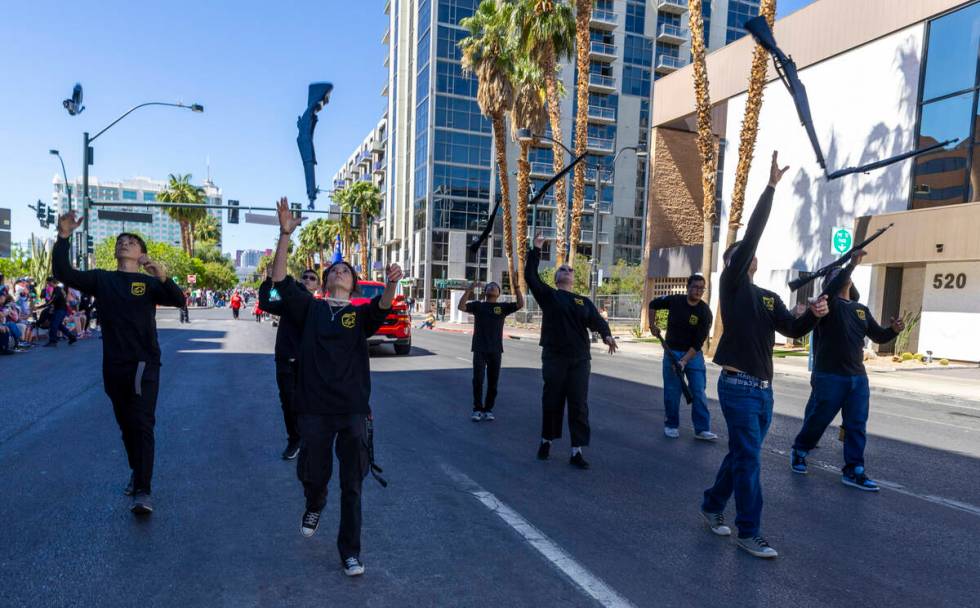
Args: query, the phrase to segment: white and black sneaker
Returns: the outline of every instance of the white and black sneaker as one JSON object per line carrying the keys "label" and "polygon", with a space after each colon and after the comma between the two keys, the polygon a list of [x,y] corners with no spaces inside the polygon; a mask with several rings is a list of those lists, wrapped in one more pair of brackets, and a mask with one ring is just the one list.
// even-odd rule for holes
{"label": "white and black sneaker", "polygon": [[148,492],[138,491],[133,494],[130,510],[137,515],[148,515],[153,512],[153,506],[151,497]]}
{"label": "white and black sneaker", "polygon": [[479,422],[479,421],[483,420],[484,416],[482,412],[478,410],[474,410],[471,417],[471,420],[475,422]]}
{"label": "white and black sneaker", "polygon": [[778,556],[778,552],[769,545],[765,538],[757,535],[752,537],[738,537],[736,541],[739,547],[752,555],[756,557],[767,559],[771,559]]}
{"label": "white and black sneaker", "polygon": [[365,573],[365,569],[363,563],[356,557],[347,557],[343,563],[343,569],[345,574],[349,577],[359,576]]}
{"label": "white and black sneaker", "polygon": [[496,420],[494,415],[491,411],[488,411],[483,413],[483,419],[486,421],[492,421]]}
{"label": "white and black sneaker", "polygon": [[724,515],[721,513],[712,513],[701,510],[701,516],[709,527],[711,532],[719,536],[731,536],[731,528],[725,524]]}
{"label": "white and black sneaker", "polygon": [[320,512],[306,510],[303,516],[301,528],[301,534],[305,537],[309,538],[317,531],[321,515]]}

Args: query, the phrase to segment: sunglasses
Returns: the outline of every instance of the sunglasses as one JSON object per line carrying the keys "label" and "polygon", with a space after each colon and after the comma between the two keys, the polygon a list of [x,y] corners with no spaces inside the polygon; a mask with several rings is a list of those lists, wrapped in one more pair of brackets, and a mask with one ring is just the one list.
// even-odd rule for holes
{"label": "sunglasses", "polygon": [[318,277],[314,275],[304,275],[301,280],[307,281],[307,280],[311,281],[315,281],[318,280]]}

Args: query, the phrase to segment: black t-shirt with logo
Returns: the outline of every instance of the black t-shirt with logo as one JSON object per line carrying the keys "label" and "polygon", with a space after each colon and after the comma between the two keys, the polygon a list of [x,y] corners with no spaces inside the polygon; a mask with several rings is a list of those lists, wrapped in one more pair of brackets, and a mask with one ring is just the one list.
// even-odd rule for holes
{"label": "black t-shirt with logo", "polygon": [[668,310],[667,329],[665,342],[670,349],[677,351],[687,351],[692,348],[696,351],[700,351],[712,324],[712,314],[707,304],[699,300],[697,304],[693,306],[689,304],[686,295],[669,295],[656,298],[649,303],[650,311],[663,310]]}
{"label": "black t-shirt with logo", "polygon": [[52,253],[53,275],[68,286],[95,295],[98,305],[103,347],[103,366],[141,362],[160,365],[160,355],[155,320],[156,305],[183,307],[185,303],[183,292],[171,279],[162,282],[149,274],[102,270],[80,271],[71,267],[69,256],[69,241],[59,237]]}
{"label": "black t-shirt with logo", "polygon": [[293,407],[298,414],[370,414],[370,384],[369,349],[367,341],[382,325],[389,311],[380,308],[381,295],[373,298],[370,303],[358,306],[331,300],[315,299],[307,290],[301,290],[292,278],[273,284],[283,301],[283,315],[302,327],[299,349],[297,385]]}
{"label": "black t-shirt with logo", "polygon": [[[299,353],[299,347],[301,339],[302,328],[291,316],[283,314],[285,306],[277,291],[274,300],[272,292],[273,284],[271,278],[267,278],[259,287],[259,306],[261,310],[280,317],[277,330],[274,352],[276,360],[281,362],[298,359]],[[294,283],[299,290],[306,291],[304,284]]]}
{"label": "black t-shirt with logo", "polygon": [[612,336],[608,324],[588,297],[568,291],[553,288],[545,284],[538,275],[538,268],[540,257],[540,249],[532,248],[527,255],[525,265],[525,277],[527,284],[542,312],[542,322],[540,344],[543,348],[543,356],[560,356],[575,359],[591,359],[591,344],[589,334],[590,330],[599,333],[604,339]]}
{"label": "black t-shirt with logo", "polygon": [[509,302],[489,302],[471,301],[466,304],[466,312],[474,315],[474,331],[471,346],[471,352],[490,353],[503,353],[502,338],[504,325],[506,316],[512,314],[518,310],[517,304]]}
{"label": "black t-shirt with logo", "polygon": [[773,376],[772,354],[776,331],[788,337],[802,337],[812,330],[818,319],[808,310],[800,318],[794,318],[778,295],[753,284],[749,272],[759,242],[767,222],[773,200],[774,188],[770,185],[764,191],[752,214],[740,245],[736,248],[721,275],[719,283],[719,294],[721,317],[724,323],[724,331],[713,361],[720,366],[728,366],[769,382]]}

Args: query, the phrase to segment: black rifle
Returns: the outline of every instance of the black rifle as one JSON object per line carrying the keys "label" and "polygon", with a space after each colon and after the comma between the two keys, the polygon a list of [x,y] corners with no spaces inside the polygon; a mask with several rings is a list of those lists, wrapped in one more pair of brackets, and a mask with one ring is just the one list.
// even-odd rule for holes
{"label": "black rifle", "polygon": [[836,260],[805,277],[800,277],[793,280],[788,283],[790,289],[794,291],[814,280],[819,277],[825,276],[835,269],[841,267],[849,261],[853,255],[854,251],[862,249],[885,233],[895,223],[891,223],[879,229],[872,235],[861,242],[855,245],[845,254]]}
{"label": "black rifle", "polygon": [[855,167],[851,167],[831,172],[827,171],[826,162],[814,126],[806,89],[799,77],[797,66],[791,57],[787,56],[778,46],[768,22],[762,15],[746,21],[744,27],[761,47],[771,55],[775,70],[792,97],[800,120],[806,132],[816,156],[818,164],[824,171],[826,178],[830,180],[854,173],[863,173],[942,148],[951,143],[956,143],[958,139],[949,140],[878,161]]}
{"label": "black rifle", "polygon": [[387,481],[378,474],[383,473],[383,469],[375,463],[374,454],[374,437],[373,416],[369,414],[366,419],[366,442],[368,451],[369,463],[369,470],[371,474],[382,487],[388,487]]}
{"label": "black rifle", "polygon": [[661,336],[658,335],[657,337],[664,351],[665,356],[669,359],[671,366],[679,381],[684,398],[689,405],[693,403],[693,393],[688,385],[682,368],[678,359],[675,354],[664,342]]}

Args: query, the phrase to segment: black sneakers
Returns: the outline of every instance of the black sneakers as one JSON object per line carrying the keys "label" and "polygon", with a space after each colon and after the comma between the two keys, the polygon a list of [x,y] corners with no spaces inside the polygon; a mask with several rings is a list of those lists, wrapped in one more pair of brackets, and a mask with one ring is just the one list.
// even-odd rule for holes
{"label": "black sneakers", "polygon": [[309,538],[317,531],[321,515],[320,512],[306,510],[303,516],[301,530],[302,536]]}
{"label": "black sneakers", "polygon": [[349,557],[344,560],[343,565],[344,572],[347,576],[352,577],[361,575],[364,573],[365,569],[362,562],[356,557]]}
{"label": "black sneakers", "polygon": [[296,439],[290,439],[285,449],[282,453],[282,459],[287,460],[292,460],[296,458],[300,450],[300,440]]}
{"label": "black sneakers", "polygon": [[581,451],[579,451],[570,457],[569,464],[578,468],[582,470],[587,470],[590,468],[590,464],[585,460]]}
{"label": "black sneakers", "polygon": [[880,488],[876,482],[869,478],[866,474],[863,466],[845,467],[842,472],[841,480],[843,484],[861,490],[871,492],[878,492]]}
{"label": "black sneakers", "polygon": [[153,512],[152,500],[149,493],[142,491],[138,491],[132,496],[131,511],[137,515],[147,515]]}
{"label": "black sneakers", "polygon": [[537,454],[537,458],[540,460],[547,460],[549,457],[551,444],[548,442],[542,441],[539,446]]}
{"label": "black sneakers", "polygon": [[134,491],[134,476],[132,473],[127,484],[124,489],[123,494],[126,496],[132,496]]}
{"label": "black sneakers", "polygon": [[794,473],[799,474],[807,474],[807,469],[806,454],[797,451],[796,449],[791,449],[791,468]]}

